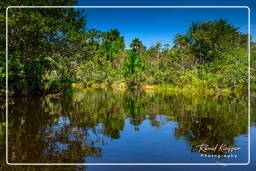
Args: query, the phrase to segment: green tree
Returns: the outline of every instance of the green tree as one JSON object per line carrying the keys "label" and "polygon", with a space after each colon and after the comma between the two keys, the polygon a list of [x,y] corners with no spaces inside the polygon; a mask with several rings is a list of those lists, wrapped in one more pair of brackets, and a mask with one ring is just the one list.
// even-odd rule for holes
{"label": "green tree", "polygon": [[124,41],[124,37],[120,35],[120,33],[117,29],[113,29],[104,33],[102,46],[103,53],[107,56],[107,60],[111,61],[112,63],[115,58],[116,58],[118,53],[125,48]]}
{"label": "green tree", "polygon": [[[208,63],[221,56],[221,54],[231,52],[235,48],[239,48],[243,43],[244,45],[244,40],[246,36],[238,32],[238,28],[232,26],[225,20],[221,19],[214,21],[208,21],[198,24],[194,23],[189,27],[188,32],[184,35],[177,35],[174,42],[176,46],[180,49],[188,49],[187,53],[193,54],[196,58],[196,63],[201,64]],[[241,42],[241,37],[243,38]]]}
{"label": "green tree", "polygon": [[128,79],[129,80],[128,83],[130,86],[134,86],[137,85],[141,78],[141,74],[143,70],[144,72],[145,66],[140,56],[141,51],[140,50],[144,47],[142,43],[139,39],[135,38],[130,45],[131,48],[132,46],[132,50],[131,50],[127,60],[125,63],[125,75]]}
{"label": "green tree", "polygon": [[[85,27],[85,19],[81,12],[73,9],[24,9],[12,8],[8,10],[9,16],[9,43],[8,41],[9,49],[9,88],[17,94],[26,95],[32,94],[37,95],[43,94],[47,91],[52,91],[48,89],[52,83],[60,82],[60,85],[65,84],[64,88],[69,86],[66,84],[71,84],[72,80],[69,80],[69,77],[63,75],[58,77],[49,78],[44,75],[52,75],[51,72],[54,71],[60,74],[67,74],[68,70],[66,69],[69,67],[59,67],[61,62],[63,62],[62,58],[65,58],[65,64],[70,65],[74,58],[79,55],[79,47]],[[75,3],[75,1],[59,1],[54,3],[62,5],[67,4],[71,5]],[[63,72],[63,69],[67,71]]]}
{"label": "green tree", "polygon": [[144,51],[145,53],[146,48],[138,38],[134,38],[131,43],[130,46],[131,49],[132,47],[132,51],[135,53],[139,54],[140,56]]}

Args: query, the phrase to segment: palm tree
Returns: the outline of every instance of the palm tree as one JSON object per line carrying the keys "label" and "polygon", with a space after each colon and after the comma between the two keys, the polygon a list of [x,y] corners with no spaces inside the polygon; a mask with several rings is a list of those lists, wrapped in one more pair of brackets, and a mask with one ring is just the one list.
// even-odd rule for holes
{"label": "palm tree", "polygon": [[140,75],[143,70],[144,70],[145,66],[141,59],[140,55],[142,52],[142,50],[145,50],[145,46],[142,43],[138,38],[135,38],[130,45],[130,46],[132,49],[125,64],[125,74],[129,80],[129,85],[134,86],[136,86],[138,81],[140,80],[141,75]]}
{"label": "palm tree", "polygon": [[138,53],[139,54],[143,53],[144,52],[146,48],[138,38],[134,38],[136,39],[133,39],[130,45],[130,46],[134,52]]}
{"label": "palm tree", "polygon": [[116,29],[112,29],[104,34],[104,37],[102,43],[103,48],[103,52],[107,55],[107,60],[110,60],[112,62],[115,58],[117,53],[124,49],[125,48],[124,37],[120,35],[120,32]]}

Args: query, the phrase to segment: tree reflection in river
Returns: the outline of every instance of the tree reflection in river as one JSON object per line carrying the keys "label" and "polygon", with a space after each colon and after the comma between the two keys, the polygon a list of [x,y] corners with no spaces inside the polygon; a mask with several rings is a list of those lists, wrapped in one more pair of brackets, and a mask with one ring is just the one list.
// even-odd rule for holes
{"label": "tree reflection in river", "polygon": [[[98,158],[102,157],[102,152],[106,146],[111,146],[113,140],[119,140],[125,132],[131,133],[144,128],[145,121],[149,121],[151,127],[158,128],[171,122],[177,123],[171,135],[177,138],[184,138],[192,149],[196,146],[203,143],[208,144],[209,146],[223,143],[233,145],[235,137],[247,133],[247,101],[243,100],[223,98],[193,98],[171,95],[166,92],[158,93],[149,93],[138,91],[134,91],[118,92],[110,90],[90,90],[79,90],[71,97],[66,97],[54,99],[46,97],[44,98],[14,98],[14,104],[9,106],[9,162],[73,162],[80,163],[87,162],[88,157]],[[135,129],[124,129],[130,125]]]}

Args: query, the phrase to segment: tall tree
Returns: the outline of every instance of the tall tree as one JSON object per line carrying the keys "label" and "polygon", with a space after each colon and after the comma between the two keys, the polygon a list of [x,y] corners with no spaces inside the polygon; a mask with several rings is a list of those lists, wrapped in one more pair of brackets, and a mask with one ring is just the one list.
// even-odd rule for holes
{"label": "tall tree", "polygon": [[140,54],[141,55],[146,49],[146,47],[142,44],[142,40],[141,42],[138,38],[134,38],[131,43],[130,46],[134,52]]}
{"label": "tall tree", "polygon": [[232,26],[225,20],[221,19],[214,21],[207,21],[199,24],[194,23],[189,27],[188,32],[184,35],[177,35],[175,39],[175,44],[178,48],[182,49],[189,49],[188,53],[195,55],[199,64],[202,64],[210,62],[217,58],[222,56],[222,54],[227,53],[231,51],[235,48],[239,48],[242,42],[241,37],[245,37],[238,32],[238,28]]}
{"label": "tall tree", "polygon": [[145,47],[140,40],[136,38],[137,39],[134,39],[130,45],[131,48],[132,46],[132,50],[131,50],[127,60],[125,63],[125,74],[127,77],[129,81],[129,85],[133,86],[137,85],[141,78],[141,74],[142,72],[145,68],[145,66],[142,60],[140,55],[141,51],[141,49]]}
{"label": "tall tree", "polygon": [[[8,11],[9,16],[8,21],[8,35],[9,39],[8,42],[9,52],[8,56],[9,62],[9,89],[21,94],[42,94],[45,90],[45,85],[49,80],[44,76],[51,70],[56,69],[60,72],[58,78],[61,83],[67,87],[70,81],[68,81],[71,75],[69,75],[66,69],[63,65],[72,65],[71,60],[78,53],[76,53],[82,39],[83,33],[85,29],[85,18],[80,11],[75,10],[71,8],[43,9],[34,9],[10,8]],[[71,5],[75,4],[75,1],[52,1],[51,3],[55,5]],[[62,59],[65,57],[69,57],[64,60]],[[25,5],[29,5],[29,2]]]}
{"label": "tall tree", "polygon": [[117,29],[112,29],[112,30],[105,32],[102,43],[103,49],[104,50],[103,53],[105,53],[107,56],[107,60],[111,61],[111,62],[115,59],[117,54],[122,50],[124,50],[125,46],[124,42],[124,38]]}

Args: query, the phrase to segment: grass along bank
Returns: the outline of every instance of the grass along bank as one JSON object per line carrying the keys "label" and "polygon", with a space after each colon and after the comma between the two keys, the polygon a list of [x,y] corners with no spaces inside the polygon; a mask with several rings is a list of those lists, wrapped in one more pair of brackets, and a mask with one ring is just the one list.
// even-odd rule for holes
{"label": "grass along bank", "polygon": [[107,90],[109,89],[117,91],[137,90],[148,92],[164,92],[170,94],[176,95],[197,96],[237,96],[242,97],[247,95],[247,92],[241,91],[241,89],[240,88],[232,90],[227,88],[209,88],[202,86],[195,85],[189,84],[182,87],[178,87],[170,84],[154,85],[152,85],[144,83],[140,83],[136,86],[130,87],[124,82],[119,83],[108,84],[100,83],[95,83],[90,85],[86,85],[83,83],[74,83],[72,84],[72,88],[85,89],[103,89]]}

